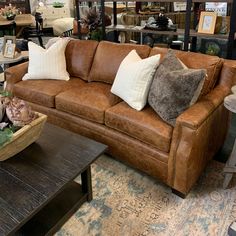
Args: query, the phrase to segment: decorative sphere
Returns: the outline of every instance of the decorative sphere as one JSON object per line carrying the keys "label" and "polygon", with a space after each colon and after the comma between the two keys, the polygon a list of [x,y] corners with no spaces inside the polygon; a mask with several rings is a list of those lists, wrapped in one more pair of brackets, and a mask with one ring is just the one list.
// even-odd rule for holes
{"label": "decorative sphere", "polygon": [[39,6],[42,7],[44,6],[44,3],[43,2],[39,2]]}

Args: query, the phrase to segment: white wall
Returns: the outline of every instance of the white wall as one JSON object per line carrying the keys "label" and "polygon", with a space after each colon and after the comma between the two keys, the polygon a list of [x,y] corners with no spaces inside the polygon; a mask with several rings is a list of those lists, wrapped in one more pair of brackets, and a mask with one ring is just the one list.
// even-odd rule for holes
{"label": "white wall", "polygon": [[31,11],[33,14],[35,10],[38,3],[38,0],[30,0]]}

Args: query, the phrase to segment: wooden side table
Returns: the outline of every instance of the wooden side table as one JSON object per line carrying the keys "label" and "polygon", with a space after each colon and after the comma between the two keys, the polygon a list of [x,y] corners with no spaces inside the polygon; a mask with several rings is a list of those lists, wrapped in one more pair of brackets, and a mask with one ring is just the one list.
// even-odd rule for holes
{"label": "wooden side table", "polygon": [[1,53],[0,56],[0,64],[8,65],[9,64],[18,62],[24,59],[27,59],[29,55],[29,52],[27,51],[23,51],[20,53],[16,53],[15,57],[13,58],[8,58],[4,57]]}
{"label": "wooden side table", "polygon": [[[229,158],[224,168],[225,177],[224,179],[223,188],[227,188],[227,187],[231,180],[233,176],[233,173],[236,173],[236,138],[235,140],[233,148],[233,149]],[[226,97],[224,101],[224,105],[226,108],[227,109],[233,113],[236,113],[236,87],[235,85],[232,89],[233,94],[230,95]]]}
{"label": "wooden side table", "polygon": [[[13,58],[7,58],[2,55],[2,53],[0,53],[0,65],[2,66],[3,70],[4,71],[9,65],[10,64],[14,63],[19,62],[25,59],[28,59],[29,55],[29,52],[27,51],[23,51],[20,53],[16,53],[15,57]],[[6,87],[5,80],[5,76],[3,81],[0,80],[0,89],[1,87],[5,88]]]}

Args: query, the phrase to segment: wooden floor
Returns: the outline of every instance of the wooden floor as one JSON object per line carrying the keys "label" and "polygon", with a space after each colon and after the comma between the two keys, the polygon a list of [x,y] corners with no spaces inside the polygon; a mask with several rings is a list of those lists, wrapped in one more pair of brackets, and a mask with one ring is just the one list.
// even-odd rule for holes
{"label": "wooden floor", "polygon": [[236,137],[236,114],[232,114],[231,126],[227,137],[222,149],[219,152],[215,157],[214,159],[221,162],[226,162],[232,150],[234,143],[234,141]]}

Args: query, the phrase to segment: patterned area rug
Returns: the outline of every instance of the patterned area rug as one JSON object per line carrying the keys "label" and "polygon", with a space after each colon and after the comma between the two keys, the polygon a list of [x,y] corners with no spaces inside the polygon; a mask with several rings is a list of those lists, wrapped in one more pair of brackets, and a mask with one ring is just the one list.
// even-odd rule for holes
{"label": "patterned area rug", "polygon": [[94,195],[94,199],[89,203],[85,203],[69,220],[55,236],[112,236],[149,236],[173,235],[177,236],[190,235],[209,235],[216,236],[227,235],[227,230],[230,223],[236,219],[236,178],[233,179],[231,188],[226,190],[222,190],[223,177],[222,170],[224,165],[216,161],[212,161],[194,188],[184,200],[171,193],[171,189],[162,183],[155,180],[109,157],[104,155],[92,165],[92,174]]}

